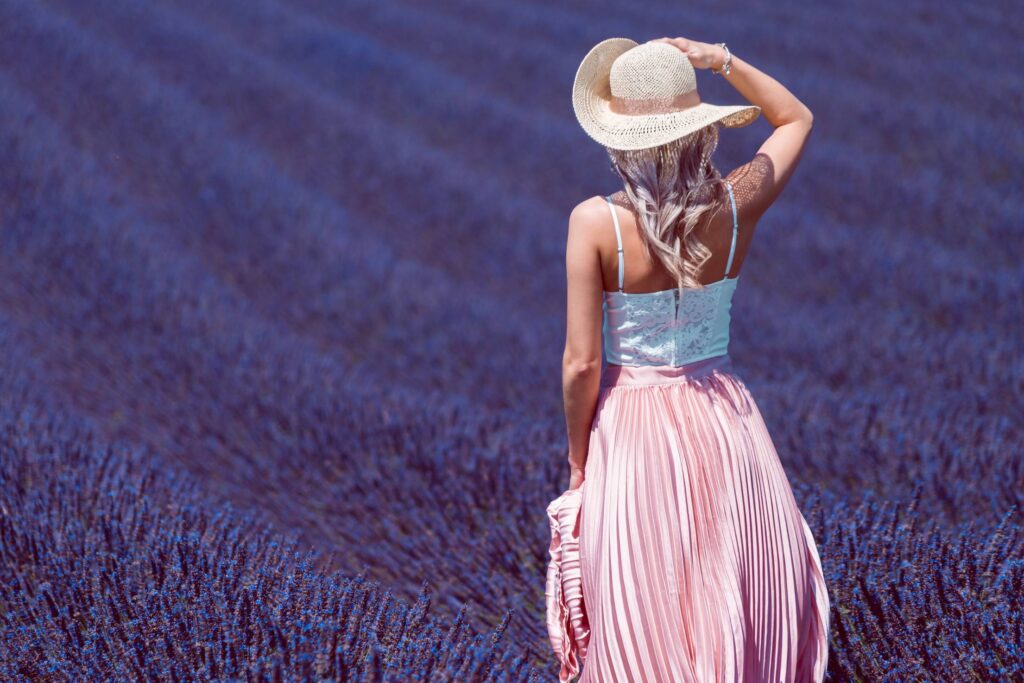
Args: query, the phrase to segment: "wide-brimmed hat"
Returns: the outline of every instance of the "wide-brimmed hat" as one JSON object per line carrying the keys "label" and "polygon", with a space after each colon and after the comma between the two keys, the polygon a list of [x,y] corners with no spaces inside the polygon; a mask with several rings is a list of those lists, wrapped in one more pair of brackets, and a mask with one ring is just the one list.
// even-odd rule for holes
{"label": "wide-brimmed hat", "polygon": [[751,124],[760,114],[760,107],[753,105],[717,105],[701,101],[697,88],[695,70],[688,57],[674,45],[659,40],[640,44],[628,38],[609,38],[595,45],[582,60],[575,77],[572,97],[575,114],[584,131],[597,142],[612,149],[636,150],[668,143],[717,121],[728,127],[736,128]]}

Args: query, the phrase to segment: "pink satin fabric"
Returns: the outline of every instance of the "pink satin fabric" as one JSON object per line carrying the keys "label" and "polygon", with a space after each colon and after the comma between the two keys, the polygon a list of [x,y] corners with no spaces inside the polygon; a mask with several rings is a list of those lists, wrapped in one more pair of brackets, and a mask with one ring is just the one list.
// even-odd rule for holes
{"label": "pink satin fabric", "polygon": [[546,509],[551,533],[550,555],[546,584],[547,627],[552,648],[560,663],[559,682],[566,683],[579,673],[586,653],[589,636],[589,627],[582,599],[582,588],[579,546],[579,516],[583,485],[575,489],[568,489],[550,503]]}
{"label": "pink satin fabric", "polygon": [[[582,487],[553,500],[548,515],[558,521],[561,569],[564,609],[549,609],[549,632],[561,642],[562,676],[570,676],[583,665],[579,683],[682,682],[802,683],[823,681],[828,655],[829,599],[814,538],[798,506],[761,414],[745,383],[735,374],[728,354],[682,366],[605,366]],[[581,595],[568,594],[578,580]],[[578,537],[566,532],[578,528]]]}

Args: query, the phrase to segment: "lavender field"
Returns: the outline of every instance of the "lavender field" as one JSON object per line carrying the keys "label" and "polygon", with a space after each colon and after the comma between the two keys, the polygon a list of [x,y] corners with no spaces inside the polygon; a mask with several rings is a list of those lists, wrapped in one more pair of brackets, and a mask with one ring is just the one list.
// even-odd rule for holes
{"label": "lavender field", "polygon": [[[560,375],[565,315],[564,235],[570,210],[583,199],[618,189],[603,150],[578,129],[569,100],[572,77],[584,53],[601,38],[681,36],[719,42],[785,84],[815,112],[815,131],[792,183],[761,223],[733,307],[731,356],[758,402],[818,546],[832,602],[829,681],[1024,681],[1024,267],[1024,102],[1018,65],[1024,29],[1010,2],[718,3],[498,0],[432,3],[308,0],[1,0],[0,5],[0,681],[196,680],[551,681],[557,672],[544,625],[544,582],[549,536],[544,506],[568,485]],[[724,132],[716,160],[723,175],[752,156],[771,128],[763,121]],[[703,99],[740,104],[729,84],[700,71]]]}

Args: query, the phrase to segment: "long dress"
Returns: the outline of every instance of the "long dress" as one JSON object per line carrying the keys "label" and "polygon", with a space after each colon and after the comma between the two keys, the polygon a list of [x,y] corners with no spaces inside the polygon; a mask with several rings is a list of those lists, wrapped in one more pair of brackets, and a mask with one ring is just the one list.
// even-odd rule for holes
{"label": "long dress", "polygon": [[579,569],[589,635],[579,683],[674,682],[802,683],[823,681],[828,657],[829,600],[815,541],[795,499],[761,412],[728,355],[729,308],[738,277],[729,278],[738,229],[733,189],[727,184],[733,211],[733,240],[724,279],[680,296],[675,289],[639,294],[622,292],[623,261],[618,219],[609,197],[619,248],[619,292],[605,292],[603,333],[606,358],[579,499],[578,529]]}

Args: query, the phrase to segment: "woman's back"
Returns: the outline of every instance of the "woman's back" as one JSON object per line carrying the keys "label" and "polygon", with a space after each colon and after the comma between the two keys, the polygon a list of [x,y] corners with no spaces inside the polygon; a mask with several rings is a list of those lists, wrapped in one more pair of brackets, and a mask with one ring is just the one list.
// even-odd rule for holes
{"label": "woman's back", "polygon": [[754,169],[769,167],[766,161],[757,159],[734,172],[721,185],[726,200],[717,199],[695,230],[700,242],[712,252],[697,279],[703,288],[687,288],[681,292],[660,260],[647,258],[642,247],[641,230],[635,214],[616,205],[611,196],[605,198],[615,237],[614,244],[603,239],[602,252],[603,280],[617,284],[614,289],[605,286],[602,298],[602,347],[606,363],[614,365],[677,366],[727,354],[730,336],[732,299],[738,285],[740,264],[751,244],[754,224],[748,217],[752,203],[737,199],[738,189],[745,201],[764,183],[754,176]]}
{"label": "woman's back", "polygon": [[[752,244],[756,226],[773,199],[770,179],[774,165],[770,157],[759,152],[752,160],[736,169],[722,179],[733,189],[738,227],[733,260],[727,276],[738,277]],[[675,281],[659,260],[648,258],[643,249],[637,217],[623,190],[611,195],[621,231],[625,274],[623,290],[628,293],[653,292],[675,288]],[[705,264],[698,280],[707,286],[725,277],[732,236],[733,220],[728,194],[723,187],[714,208],[706,213],[695,231],[701,242],[711,250],[712,256]],[[608,214],[602,219],[608,229],[601,229],[600,254],[605,291],[617,291],[618,269],[617,243],[612,228],[612,217]],[[607,214],[607,208],[600,209]]]}

